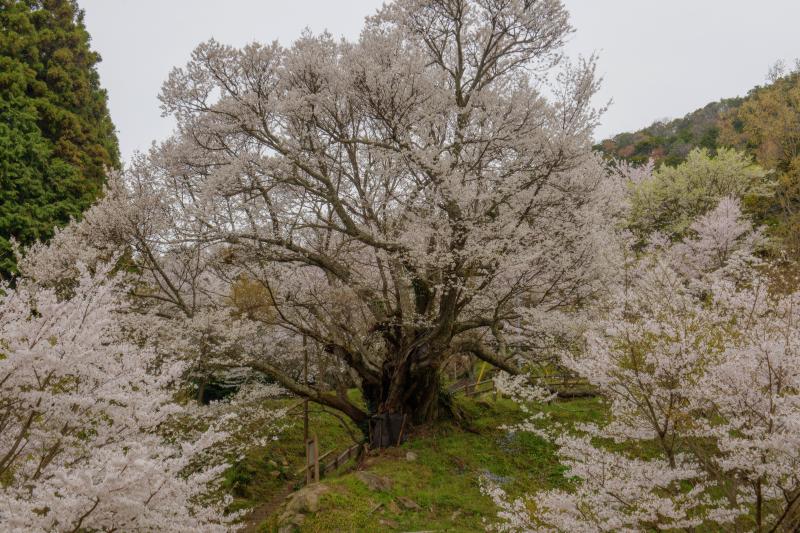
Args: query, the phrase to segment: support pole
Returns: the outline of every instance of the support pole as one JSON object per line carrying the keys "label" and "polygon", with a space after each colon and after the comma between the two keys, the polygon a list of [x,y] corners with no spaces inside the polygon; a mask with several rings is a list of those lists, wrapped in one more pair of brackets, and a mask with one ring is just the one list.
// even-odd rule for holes
{"label": "support pole", "polygon": [[[312,474],[310,466],[309,445],[309,404],[308,399],[305,399],[303,403],[304,407],[303,428],[303,435],[306,451],[306,485],[310,484]],[[307,339],[305,334],[302,339],[304,360],[304,385],[308,387],[308,362]]]}
{"label": "support pole", "polygon": [[316,432],[313,436],[314,448],[314,458],[313,456],[314,464],[314,482],[316,483],[320,481],[320,475],[319,452],[319,444]]}

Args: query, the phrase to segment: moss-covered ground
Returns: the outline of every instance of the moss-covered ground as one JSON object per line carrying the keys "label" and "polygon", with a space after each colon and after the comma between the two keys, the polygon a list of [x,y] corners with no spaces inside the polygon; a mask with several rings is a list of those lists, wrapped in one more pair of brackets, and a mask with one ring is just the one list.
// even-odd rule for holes
{"label": "moss-covered ground", "polygon": [[[486,396],[482,398],[457,398],[457,403],[464,415],[460,421],[444,421],[417,429],[401,447],[370,452],[358,465],[352,464],[322,479],[330,490],[322,497],[320,511],[307,516],[301,528],[305,532],[440,531],[484,531],[487,523],[494,519],[496,509],[490,499],[481,492],[481,480],[485,478],[497,483],[511,496],[569,485],[564,475],[565,467],[558,462],[555,445],[528,432],[514,432],[504,428],[523,421],[526,416],[513,401]],[[302,440],[302,408],[296,408],[287,419],[285,431],[266,448],[255,449],[227,472],[226,487],[236,498],[234,507],[255,509],[249,520],[252,530],[267,532],[278,531],[278,508],[290,489],[302,487],[304,477],[299,472],[304,460]],[[598,399],[577,399],[553,403],[543,408],[550,414],[549,423],[598,422],[605,416],[606,409]],[[339,418],[311,406],[310,427],[318,435],[321,450],[343,450],[353,442]],[[391,491],[372,491],[356,476],[356,467],[393,480]],[[402,504],[405,497],[420,507],[415,509]]]}

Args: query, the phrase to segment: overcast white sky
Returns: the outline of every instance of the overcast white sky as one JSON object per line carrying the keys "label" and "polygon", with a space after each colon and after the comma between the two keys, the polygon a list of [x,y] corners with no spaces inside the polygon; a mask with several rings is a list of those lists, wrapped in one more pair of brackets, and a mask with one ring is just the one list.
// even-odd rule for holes
{"label": "overcast white sky", "polygon": [[[568,46],[570,55],[600,53],[599,71],[605,79],[597,104],[614,99],[595,136],[600,139],[622,131],[638,129],[660,118],[681,116],[715,99],[745,94],[754,85],[763,83],[768,67],[778,59],[788,60],[800,56],[800,36],[796,27],[800,17],[800,0],[564,0],[577,30]],[[118,129],[123,157],[127,161],[135,150],[146,150],[152,141],[165,139],[173,128],[169,119],[161,118],[157,94],[171,67],[184,64],[195,45],[211,37],[228,44],[242,45],[253,40],[291,43],[306,26],[316,32],[327,29],[336,36],[357,37],[365,15],[373,13],[383,0],[78,0],[85,12],[93,48],[104,57],[99,67],[102,85],[109,91],[111,116]]]}

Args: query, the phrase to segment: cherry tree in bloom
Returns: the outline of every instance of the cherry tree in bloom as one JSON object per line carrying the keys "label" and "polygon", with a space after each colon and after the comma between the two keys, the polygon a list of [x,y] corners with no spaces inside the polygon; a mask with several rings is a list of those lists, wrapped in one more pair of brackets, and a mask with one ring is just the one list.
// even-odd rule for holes
{"label": "cherry tree in bloom", "polygon": [[742,213],[740,200],[732,197],[724,197],[715,208],[697,218],[689,227],[691,235],[671,248],[671,263],[690,279],[700,277],[704,273],[719,273],[724,270],[730,275],[732,270],[743,266],[754,261],[752,252],[766,244],[766,240],[761,229],[754,229],[751,223]]}
{"label": "cherry tree in bloom", "polygon": [[230,528],[220,509],[224,502],[203,501],[203,494],[225,465],[217,462],[198,463],[225,435],[213,427],[196,433],[189,442],[161,431],[184,410],[171,401],[184,364],[162,359],[141,340],[148,335],[131,311],[120,277],[113,276],[109,265],[98,262],[92,272],[80,265],[75,267],[75,276],[67,294],[20,277],[15,288],[5,287],[0,302],[0,489],[0,528],[6,531],[226,531]]}
{"label": "cherry tree in bloom", "polygon": [[[743,221],[736,202],[724,199],[718,207],[692,224],[695,235],[671,247],[662,240],[631,266],[598,326],[587,333],[585,351],[566,354],[562,362],[591,381],[610,401],[611,418],[606,425],[580,425],[577,434],[566,430],[554,436],[564,463],[579,481],[574,491],[550,491],[512,502],[495,486],[486,489],[501,507],[501,531],[629,531],[706,528],[734,531],[795,531],[800,523],[800,423],[800,293],[772,293],[757,261],[751,254],[760,234]],[[615,452],[606,445],[613,441],[641,454]],[[544,433],[534,420],[529,429]]]}
{"label": "cherry tree in bloom", "polygon": [[[280,349],[289,354],[295,347],[283,337],[265,331],[248,314],[266,318],[270,311],[256,289],[254,303],[243,310],[234,293],[241,284],[239,277],[224,278],[214,266],[214,252],[201,245],[169,248],[162,237],[173,231],[170,207],[175,201],[155,184],[138,180],[133,169],[124,179],[117,175],[111,176],[102,201],[88,210],[82,220],[58,231],[50,242],[33,246],[19,261],[26,278],[60,293],[69,292],[80,272],[75,266],[85,264],[94,272],[116,257],[115,277],[126,286],[127,307],[123,317],[132,340],[152,351],[158,360],[169,361],[182,370],[175,383],[184,397],[190,384],[200,382],[199,389],[193,394],[197,400],[203,400],[203,382],[221,369],[232,369],[231,374],[242,377],[234,382],[239,391],[223,401],[207,405],[197,402],[186,404],[179,417],[181,435],[174,435],[177,439],[198,438],[200,429],[210,426],[227,435],[204,453],[203,461],[234,461],[247,449],[269,441],[278,433],[283,410],[266,408],[264,400],[286,393],[283,389],[247,373],[237,363],[241,353],[260,353],[268,349]],[[250,286],[244,285],[241,290],[253,293]],[[213,364],[206,364],[213,354]]]}
{"label": "cherry tree in bloom", "polygon": [[[590,153],[591,133],[597,114],[588,105],[597,85],[592,60],[569,65],[560,52],[570,28],[560,1],[397,0],[369,18],[359,40],[353,43],[307,34],[290,46],[253,44],[239,50],[211,41],[198,47],[187,65],[172,72],[162,91],[163,109],[178,120],[178,134],[138,163],[125,175],[126,201],[102,208],[131,248],[131,259],[146,276],[136,294],[162,308],[162,315],[197,320],[197,311],[223,307],[238,282],[262,291],[270,312],[246,314],[255,335],[234,339],[236,328],[218,327],[236,350],[208,350],[196,363],[207,368],[246,367],[269,374],[294,393],[339,410],[364,427],[371,413],[406,415],[418,423],[439,415],[440,370],[450,356],[468,352],[510,372],[518,372],[516,358],[525,351],[504,339],[503,329],[521,320],[519,307],[549,312],[591,299],[611,270],[596,260],[606,245],[604,217],[607,172],[602,162]],[[298,380],[297,363],[305,347],[312,355],[311,368],[335,368],[331,378],[313,386]],[[368,409],[353,404],[344,392],[351,383],[360,385]]]}

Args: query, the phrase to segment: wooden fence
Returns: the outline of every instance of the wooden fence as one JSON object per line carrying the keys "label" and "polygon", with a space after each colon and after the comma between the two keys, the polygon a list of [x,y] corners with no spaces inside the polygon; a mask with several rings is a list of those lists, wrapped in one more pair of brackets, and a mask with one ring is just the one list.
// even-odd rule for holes
{"label": "wooden fence", "polygon": [[[346,464],[349,460],[357,457],[363,448],[364,444],[358,443],[351,446],[337,455],[332,455],[335,453],[335,449],[330,450],[321,455],[317,459],[319,466],[319,471],[321,477],[338,469],[342,465]],[[301,476],[308,468],[316,467],[312,462],[300,468],[296,473]],[[326,463],[323,461],[332,456],[334,458]]]}
{"label": "wooden fence", "polygon": [[[536,378],[537,384],[555,393],[564,398],[574,398],[597,395],[594,390],[587,390],[592,387],[587,380],[573,376],[565,375],[549,375]],[[496,388],[493,377],[473,383],[472,382],[459,384],[449,389],[451,394],[463,393],[467,396],[475,396],[487,393],[493,392],[496,400],[499,393]],[[579,390],[575,390],[576,386]]]}
{"label": "wooden fence", "polygon": [[453,395],[462,391],[466,396],[474,396],[485,393],[494,392],[496,398],[497,392],[495,386],[494,379],[490,378],[474,383],[468,383],[451,388],[450,391]]}
{"label": "wooden fence", "polygon": [[[312,460],[296,471],[298,476],[303,475],[309,468],[313,468],[315,474],[318,470],[320,477],[324,476],[329,473],[336,470],[341,466],[345,464],[351,459],[356,458],[364,447],[364,443],[357,443],[352,445],[339,454],[335,454],[336,449],[332,449],[316,457],[316,463]],[[304,404],[305,400],[301,400],[289,406],[286,410],[287,415]],[[324,461],[332,456],[332,460],[326,462]]]}

